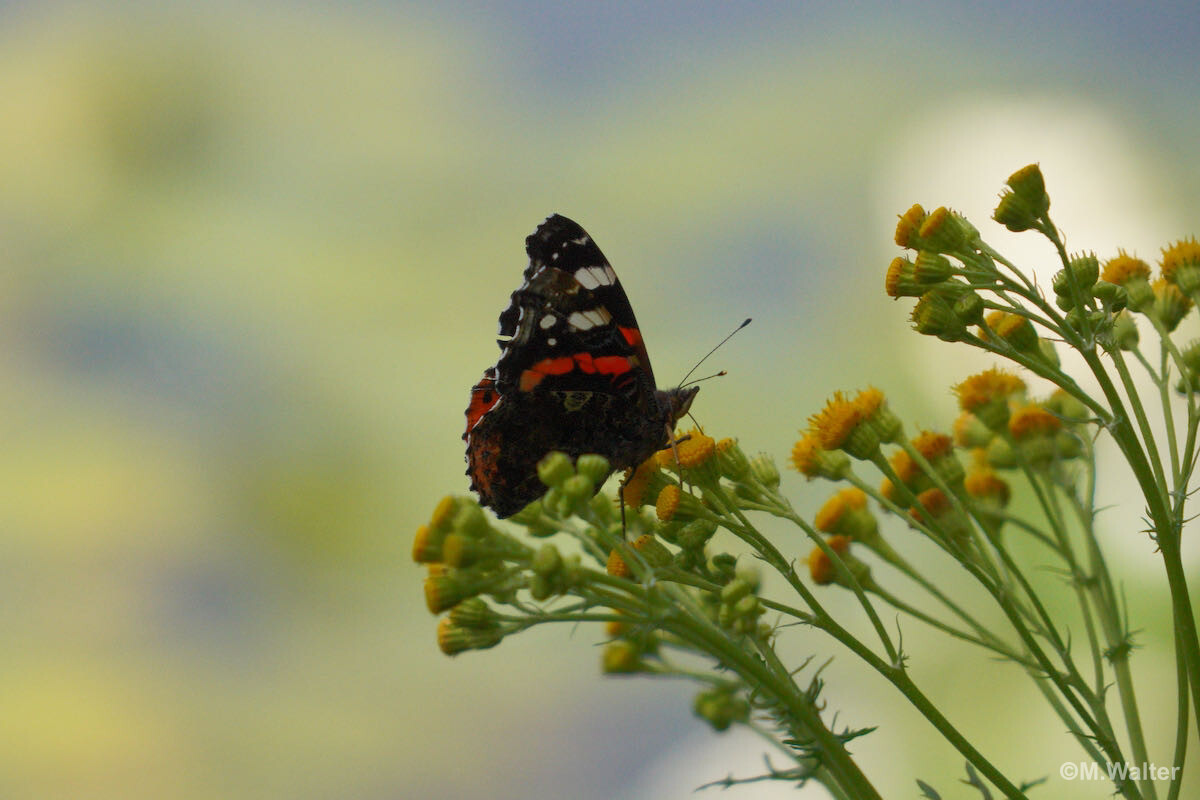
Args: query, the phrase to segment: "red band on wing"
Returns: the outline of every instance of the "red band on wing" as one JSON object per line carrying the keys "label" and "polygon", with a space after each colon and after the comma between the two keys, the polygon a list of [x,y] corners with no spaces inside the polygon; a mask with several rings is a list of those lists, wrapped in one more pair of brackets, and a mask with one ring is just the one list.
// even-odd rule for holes
{"label": "red band on wing", "polygon": [[565,356],[540,360],[522,372],[519,384],[519,391],[530,391],[546,377],[552,375],[563,375],[575,369],[587,374],[621,375],[635,368],[640,363],[635,356],[609,356],[593,357],[590,353],[582,352],[569,356]]}
{"label": "red band on wing", "polygon": [[499,401],[499,395],[495,389],[495,383],[492,378],[485,376],[472,390],[469,406],[466,411],[467,423],[466,431],[468,435],[482,417]]}

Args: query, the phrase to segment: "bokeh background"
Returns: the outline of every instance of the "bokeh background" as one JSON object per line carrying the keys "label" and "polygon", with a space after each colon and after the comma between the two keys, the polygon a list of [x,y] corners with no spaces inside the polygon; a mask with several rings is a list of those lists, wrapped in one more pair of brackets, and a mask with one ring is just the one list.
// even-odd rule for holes
{"label": "bokeh background", "polygon": [[[468,389],[495,357],[495,320],[524,267],[523,237],[552,210],[580,220],[615,264],[638,312],[661,382],[673,382],[744,316],[756,321],[712,360],[730,376],[706,384],[693,411],[711,431],[783,458],[804,421],[833,389],[880,385],[910,423],[945,428],[953,414],[948,385],[989,362],[907,332],[907,306],[882,295],[895,217],[913,202],[963,209],[997,245],[1039,269],[1052,263],[1048,246],[1001,233],[986,219],[1004,177],[1027,162],[1041,162],[1068,245],[1109,255],[1120,245],[1152,260],[1168,240],[1200,232],[1200,16],[1191,4],[1089,3],[526,3],[0,3],[0,796],[8,798],[428,798],[463,797],[684,798],[703,782],[762,770],[760,741],[712,733],[690,717],[687,685],[599,677],[597,631],[562,628],[531,632],[488,652],[442,658],[409,553],[411,533],[443,494],[466,491],[460,438]],[[1018,672],[903,624],[914,676],[1009,775],[1050,780],[1034,797],[1104,797],[1110,786],[1059,781],[1058,764],[1082,758]],[[821,636],[794,630],[784,645],[792,659],[832,657],[825,696],[841,724],[880,727],[854,747],[884,797],[915,797],[917,776],[958,798],[962,760],[876,678]],[[1147,719],[1168,719],[1175,700],[1165,596],[1136,502],[1116,471],[1103,488],[1114,505],[1105,518],[1143,646],[1134,660]],[[814,510],[827,491],[785,475],[801,506]],[[825,796],[756,784],[723,797]],[[1172,728],[1149,724],[1154,757],[1169,762]]]}

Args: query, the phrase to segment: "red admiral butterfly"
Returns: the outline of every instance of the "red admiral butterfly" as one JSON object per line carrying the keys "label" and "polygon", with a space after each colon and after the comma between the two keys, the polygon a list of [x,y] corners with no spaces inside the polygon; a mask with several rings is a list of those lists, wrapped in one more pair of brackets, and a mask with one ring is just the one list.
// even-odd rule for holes
{"label": "red admiral butterfly", "polygon": [[499,317],[501,357],[472,389],[464,437],[471,487],[501,518],[512,515],[543,495],[546,489],[537,476],[536,465],[549,451],[562,451],[574,458],[586,453],[605,455],[614,470],[633,467],[669,444],[676,421],[687,412],[699,387],[658,390],[631,305],[613,270],[590,236],[577,223],[557,214],[547,218],[525,242],[530,262],[524,273],[524,282],[511,296],[511,303]]}

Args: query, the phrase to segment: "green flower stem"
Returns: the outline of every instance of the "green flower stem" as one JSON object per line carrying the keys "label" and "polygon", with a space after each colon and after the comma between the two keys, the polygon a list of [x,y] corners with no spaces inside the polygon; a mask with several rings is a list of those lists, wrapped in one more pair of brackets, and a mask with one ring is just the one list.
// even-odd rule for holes
{"label": "green flower stem", "polygon": [[[719,486],[714,488],[714,496],[733,514],[737,516],[741,525],[730,525],[728,521],[722,518],[720,523],[752,547],[785,579],[815,613],[825,614],[815,596],[799,578],[792,565],[772,543],[759,533]],[[886,630],[862,588],[841,559],[825,542],[823,538],[792,510],[790,505],[784,498],[778,497],[787,511],[784,516],[802,528],[832,561],[839,573],[852,589],[876,631],[887,653],[889,661],[897,662],[899,654]]]}
{"label": "green flower stem", "polygon": [[868,589],[894,608],[953,637],[989,650],[1002,657],[1020,664],[1028,669],[1034,669],[1037,665],[993,638],[978,636],[959,629],[932,616],[906,603],[876,584]]}
{"label": "green flower stem", "polygon": [[1016,455],[1021,469],[1035,495],[1057,543],[1057,548],[1071,574],[1072,584],[1088,636],[1096,677],[1096,691],[1100,693],[1105,682],[1103,668],[1103,661],[1097,639],[1095,620],[1083,587],[1091,580],[1080,567],[1071,544],[1062,510],[1058,504],[1055,488],[1046,477],[1039,477],[1020,448],[1010,436],[1004,435]]}
{"label": "green flower stem", "polygon": [[[907,676],[901,661],[893,662],[885,661],[838,624],[824,609],[808,589],[798,579],[793,569],[785,563],[785,570],[780,570],[813,611],[812,625],[826,632],[857,655],[898,688],[958,751],[1009,797],[1021,798],[1026,797],[979,752],[968,741],[937,709]],[[785,498],[777,498],[790,515],[795,516]],[[775,559],[783,559],[768,542]],[[764,552],[769,564],[773,557]]]}
{"label": "green flower stem", "polygon": [[758,691],[774,699],[784,709],[795,728],[794,732],[797,739],[811,738],[820,754],[821,762],[828,770],[833,779],[850,797],[868,800],[881,798],[839,739],[826,728],[811,700],[797,688],[785,670],[781,676],[764,661],[751,655],[743,647],[705,618],[692,615],[673,615],[662,624],[684,640],[692,642],[700,649],[716,656],[720,662],[733,669]]}
{"label": "green flower stem", "polygon": [[[1120,378],[1124,391],[1134,415],[1156,484],[1165,499],[1168,484],[1163,470],[1161,458],[1158,451],[1155,434],[1147,417],[1135,384],[1120,351],[1116,350],[1109,355]],[[1168,438],[1174,439],[1171,432],[1168,428]]]}
{"label": "green flower stem", "polygon": [[1177,634],[1181,641],[1181,650],[1187,668],[1194,715],[1200,720],[1200,644],[1179,545],[1180,527],[1164,496],[1163,489],[1155,480],[1154,473],[1123,410],[1122,402],[1095,353],[1083,352],[1084,357],[1116,415],[1107,427],[1130,465],[1144,496],[1166,572],[1172,601],[1172,612],[1177,622]]}
{"label": "green flower stem", "polygon": [[[1094,452],[1088,443],[1086,506],[1076,497],[1070,497],[1087,546],[1092,579],[1088,584],[1088,590],[1104,633],[1132,752],[1137,763],[1147,763],[1149,759],[1129,659],[1130,648],[1127,634],[1118,609],[1116,592],[1094,529],[1094,515],[1095,469]],[[1156,797],[1156,791],[1152,781],[1144,781],[1142,788],[1148,799]]]}
{"label": "green flower stem", "polygon": [[[1188,702],[1189,691],[1185,657],[1181,649],[1181,638],[1176,636],[1177,707],[1176,712],[1177,725],[1172,764],[1180,767],[1184,765],[1188,742],[1189,719]],[[1182,784],[1182,768],[1176,774],[1169,787],[1167,800],[1177,800]]]}

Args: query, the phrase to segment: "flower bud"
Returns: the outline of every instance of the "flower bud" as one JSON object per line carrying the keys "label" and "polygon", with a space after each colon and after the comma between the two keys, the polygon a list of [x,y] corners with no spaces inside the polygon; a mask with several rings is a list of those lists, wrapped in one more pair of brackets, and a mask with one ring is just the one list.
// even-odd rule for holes
{"label": "flower bud", "polygon": [[1152,284],[1155,300],[1152,310],[1167,330],[1173,332],[1192,307],[1192,301],[1174,284],[1168,282],[1164,279],[1159,279]]}
{"label": "flower bud", "polygon": [[606,674],[630,674],[643,671],[644,667],[639,649],[632,643],[622,638],[608,643],[604,649],[602,657],[602,671]]}
{"label": "flower bud", "polygon": [[716,731],[725,731],[734,723],[744,723],[749,720],[750,706],[748,702],[731,691],[723,688],[712,688],[698,693],[693,704],[693,710],[696,716],[707,721]]}
{"label": "flower bud", "polygon": [[1107,311],[1116,314],[1128,306],[1129,296],[1128,292],[1124,287],[1104,281],[1097,281],[1092,288],[1092,294],[1103,306]]}
{"label": "flower bud", "polygon": [[750,461],[735,439],[725,438],[716,443],[716,458],[718,470],[722,476],[734,481],[743,481],[750,472]]}
{"label": "flower bud", "polygon": [[585,477],[590,480],[593,486],[601,486],[612,472],[609,460],[603,456],[594,454],[583,454],[576,461],[576,469],[579,475]]}
{"label": "flower bud", "polygon": [[563,559],[557,548],[553,544],[545,543],[536,551],[531,564],[531,568],[534,573],[548,578],[557,575],[563,567]]}
{"label": "flower bud", "polygon": [[750,472],[758,482],[770,489],[777,489],[780,484],[781,476],[773,458],[765,453],[760,453],[749,460]]}
{"label": "flower bud", "polygon": [[716,532],[717,526],[715,522],[707,519],[695,519],[685,525],[679,532],[677,537],[680,547],[690,550],[700,551]]}
{"label": "flower bud", "polygon": [[942,292],[928,291],[919,299],[910,316],[913,329],[922,334],[935,336],[944,341],[951,342],[960,341],[966,333],[966,326],[956,312],[952,301],[948,300]]}
{"label": "flower bud", "polygon": [[537,469],[539,478],[547,487],[556,488],[576,472],[569,456],[559,451],[555,451],[548,454],[538,462]]}
{"label": "flower bud", "polygon": [[476,629],[489,629],[494,628],[499,624],[498,615],[482,598],[474,597],[463,601],[450,609],[448,616],[449,622],[458,627]]}
{"label": "flower bud", "polygon": [[486,649],[497,645],[503,638],[503,632],[498,628],[485,628],[487,629],[461,627],[453,623],[450,618],[446,617],[439,621],[437,632],[438,647],[444,654],[452,656],[464,651]]}

